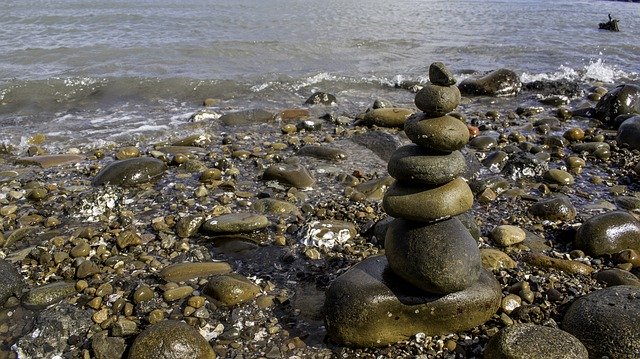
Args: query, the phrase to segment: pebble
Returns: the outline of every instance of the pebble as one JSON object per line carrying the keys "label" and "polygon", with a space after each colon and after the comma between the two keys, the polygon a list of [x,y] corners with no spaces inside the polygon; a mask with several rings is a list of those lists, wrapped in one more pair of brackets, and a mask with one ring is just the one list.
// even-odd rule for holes
{"label": "pebble", "polygon": [[206,233],[213,234],[238,233],[249,232],[264,229],[270,225],[269,219],[264,215],[246,212],[226,214],[206,220],[200,229]]}
{"label": "pebble", "polygon": [[377,109],[371,109],[358,116],[358,124],[370,126],[389,127],[397,127],[402,128],[405,124],[407,118],[415,113],[415,110],[407,108],[379,108]]}
{"label": "pebble", "polygon": [[481,260],[484,267],[491,270],[510,269],[516,268],[517,264],[509,255],[497,249],[489,248],[481,248],[480,250]]}
{"label": "pebble", "polygon": [[265,110],[259,109],[251,109],[247,110],[243,110],[235,112],[228,113],[223,115],[218,118],[218,121],[227,126],[245,126],[253,124],[266,123],[271,122],[275,120],[275,114]]}
{"label": "pebble", "polygon": [[307,168],[300,164],[293,164],[281,163],[269,166],[263,173],[262,178],[264,181],[274,180],[286,185],[302,189],[311,187],[315,182],[315,180]]}
{"label": "pebble", "polygon": [[557,196],[555,197],[541,200],[530,206],[529,213],[536,217],[547,220],[554,221],[569,221],[575,218],[577,214],[576,208],[566,196]]}
{"label": "pebble", "polygon": [[166,282],[183,282],[192,279],[203,277],[208,277],[212,275],[222,274],[231,272],[231,268],[229,264],[225,262],[187,262],[183,263],[178,263],[167,266],[162,269],[159,274]]}
{"label": "pebble", "polygon": [[441,62],[433,62],[429,68],[429,78],[430,82],[436,85],[445,86],[450,86],[455,84],[456,80],[452,72]]}
{"label": "pebble", "polygon": [[314,105],[331,105],[336,104],[337,100],[335,96],[331,94],[323,92],[317,92],[313,94],[305,101],[305,104]]}
{"label": "pebble", "polygon": [[618,129],[617,134],[616,141],[621,144],[626,145],[629,149],[636,150],[640,149],[640,115],[636,115],[627,119],[622,123]]}
{"label": "pebble", "polygon": [[85,260],[77,267],[76,272],[76,278],[83,279],[92,276],[101,272],[100,268],[97,264],[90,260]]}
{"label": "pebble", "polygon": [[479,135],[472,139],[469,143],[469,147],[474,149],[478,151],[485,152],[489,151],[497,146],[497,141],[494,137],[486,135]]}
{"label": "pebble", "polygon": [[227,306],[235,306],[253,299],[258,296],[261,292],[260,288],[247,278],[239,274],[231,273],[231,274],[211,276],[208,281],[202,292]]}
{"label": "pebble", "polygon": [[115,157],[118,160],[123,160],[125,159],[139,157],[141,154],[140,150],[137,147],[133,146],[128,146],[120,149],[116,152]]}
{"label": "pebble", "polygon": [[193,292],[193,288],[190,286],[180,286],[180,287],[168,289],[164,291],[163,295],[163,299],[167,302],[171,302],[189,297]]}
{"label": "pebble", "polygon": [[33,288],[26,293],[22,299],[22,303],[26,308],[41,309],[58,302],[72,295],[76,294],[75,282],[61,281],[41,285]]}
{"label": "pebble", "polygon": [[566,171],[559,169],[549,169],[544,175],[544,180],[548,182],[553,184],[564,185],[573,185],[575,182],[574,178],[571,174]]}
{"label": "pebble", "polygon": [[640,351],[640,332],[638,328],[638,318],[640,318],[640,287],[624,285],[618,285],[594,291],[577,299],[568,309],[562,320],[562,329],[572,334],[584,344],[589,352],[589,357],[594,358],[608,357],[613,358],[635,358]]}
{"label": "pebble", "polygon": [[567,273],[589,275],[593,272],[593,268],[589,265],[576,261],[556,258],[550,257],[541,253],[530,252],[523,255],[522,260],[528,264],[533,266],[545,268],[555,269],[567,272]]}
{"label": "pebble", "polygon": [[503,247],[507,247],[524,241],[526,237],[525,231],[520,228],[516,226],[510,225],[500,225],[492,229],[491,236],[494,242],[498,245]]}
{"label": "pebble", "polygon": [[24,279],[20,273],[12,263],[4,259],[0,259],[0,306],[5,304],[8,298],[13,295],[21,295],[21,290],[24,285]]}
{"label": "pebble", "polygon": [[137,335],[130,348],[128,359],[156,359],[158,358],[169,359],[196,358],[201,359],[215,359],[216,355],[206,339],[194,328],[183,322],[168,320],[147,327],[144,331]]}
{"label": "pebble", "polygon": [[305,145],[297,151],[296,156],[305,156],[312,157],[333,162],[343,160],[347,158],[347,153],[343,150],[336,148],[326,146],[314,145]]}
{"label": "pebble", "polygon": [[625,285],[640,286],[640,280],[637,276],[632,273],[628,271],[615,268],[611,268],[609,269],[601,270],[594,275],[594,278],[599,281],[607,284],[607,286]]}
{"label": "pebble", "polygon": [[600,256],[606,254],[615,254],[627,249],[632,249],[636,251],[640,251],[640,222],[630,213],[623,211],[614,211],[594,216],[585,221],[576,233],[574,243],[575,247],[581,249],[591,256]]}
{"label": "pebble", "polygon": [[63,154],[57,155],[45,155],[26,157],[20,157],[15,160],[16,164],[27,165],[35,165],[39,166],[43,168],[48,168],[78,163],[85,159],[84,157],[79,155]]}
{"label": "pebble", "polygon": [[589,359],[589,353],[583,344],[576,338],[570,334],[559,329],[530,323],[517,323],[504,328],[497,334],[493,336],[487,345],[483,354],[485,358],[506,359],[522,358],[533,359]]}
{"label": "pebble", "polygon": [[142,285],[136,289],[133,294],[133,299],[134,303],[138,304],[143,302],[148,301],[154,298],[154,291],[149,286],[145,285]]}
{"label": "pebble", "polygon": [[204,216],[198,215],[188,215],[183,217],[176,223],[175,230],[177,236],[181,238],[187,238],[191,237],[196,234],[199,230],[204,221]]}

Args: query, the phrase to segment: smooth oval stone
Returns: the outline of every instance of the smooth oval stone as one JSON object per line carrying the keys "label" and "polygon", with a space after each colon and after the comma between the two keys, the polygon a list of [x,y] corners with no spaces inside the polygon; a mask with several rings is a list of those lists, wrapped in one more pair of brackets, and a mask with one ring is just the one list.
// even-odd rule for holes
{"label": "smooth oval stone", "polygon": [[576,208],[566,196],[558,196],[551,198],[542,200],[532,205],[529,209],[529,213],[536,217],[547,220],[554,221],[566,221],[573,220],[577,214]]}
{"label": "smooth oval stone", "polygon": [[386,213],[392,217],[401,218],[417,221],[431,221],[445,217],[457,215],[471,209],[473,202],[473,194],[466,182],[462,178],[458,178],[439,187],[418,187],[402,185],[396,182],[388,189],[383,200],[383,207]]}
{"label": "smooth oval stone", "polygon": [[166,169],[166,165],[163,161],[149,157],[134,158],[116,161],[112,162],[103,168],[93,179],[92,184],[95,186],[106,184],[124,186],[131,186],[151,181],[160,177]]}
{"label": "smooth oval stone", "polygon": [[395,219],[388,228],[385,239],[385,254],[394,273],[416,287],[431,293],[444,294],[452,293],[468,288],[478,280],[482,266],[479,250],[476,242],[461,222],[456,218],[445,220],[431,224],[427,224],[399,219]]}
{"label": "smooth oval stone", "polygon": [[562,320],[562,329],[570,333],[580,340],[588,350],[590,358],[599,358],[603,357],[616,358],[636,358],[640,352],[640,331],[638,327],[638,318],[640,318],[640,287],[621,285],[594,291],[576,300],[569,308]]}
{"label": "smooth oval stone", "polygon": [[347,153],[343,150],[336,148],[329,147],[325,146],[313,145],[305,145],[297,151],[296,156],[303,156],[312,157],[324,160],[333,161],[337,161],[342,160],[347,158]]}
{"label": "smooth oval stone", "polygon": [[262,180],[275,180],[283,184],[302,189],[311,187],[315,182],[315,180],[306,168],[300,164],[295,164],[281,163],[269,166],[264,172],[262,176]]}
{"label": "smooth oval stone", "polygon": [[452,72],[441,62],[435,62],[430,65],[429,70],[429,78],[430,82],[436,85],[445,86],[450,86],[455,84],[456,80]]}
{"label": "smooth oval stone", "polygon": [[454,110],[459,105],[461,98],[460,90],[455,86],[442,86],[434,84],[428,84],[416,93],[414,103],[427,117],[440,117]]}
{"label": "smooth oval stone", "polygon": [[69,154],[60,154],[56,155],[45,155],[26,157],[20,157],[16,159],[16,164],[27,165],[35,165],[39,166],[43,168],[47,168],[69,164],[74,164],[84,160],[84,156]]}
{"label": "smooth oval stone", "polygon": [[323,92],[317,92],[313,94],[305,101],[305,104],[314,105],[320,104],[323,105],[331,105],[336,104],[337,100],[335,96],[331,94]]}
{"label": "smooth oval stone", "polygon": [[462,291],[442,296],[422,292],[395,275],[389,266],[385,256],[372,256],[360,262],[336,279],[327,290],[325,304],[327,333],[332,340],[343,345],[362,347],[379,347],[405,340],[420,332],[430,336],[454,333],[470,329],[489,320],[499,308],[502,295],[499,285],[494,277],[486,271],[482,271],[479,280],[470,287]]}
{"label": "smooth oval stone", "polygon": [[77,267],[76,272],[76,277],[81,279],[86,278],[102,272],[97,264],[90,260],[85,260]]}
{"label": "smooth oval stone", "polygon": [[605,142],[588,142],[584,143],[575,143],[570,146],[574,151],[579,153],[584,152],[591,154],[599,150],[603,150],[610,151],[610,145]]}
{"label": "smooth oval stone", "polygon": [[266,228],[270,223],[267,217],[258,214],[248,213],[231,213],[212,218],[205,221],[201,228],[204,232],[215,234],[221,234],[236,233],[249,232]]}
{"label": "smooth oval stone", "polygon": [[233,274],[212,276],[203,290],[204,294],[208,295],[217,300],[223,303],[227,306],[234,306],[250,300],[256,297],[260,292],[260,288],[250,280],[243,276],[238,274],[232,273]]}
{"label": "smooth oval stone", "polygon": [[513,71],[506,69],[497,69],[479,77],[468,78],[462,81],[458,86],[462,94],[467,95],[498,96],[509,96],[517,94],[520,90],[522,86],[519,76]]}
{"label": "smooth oval stone", "polygon": [[187,262],[183,263],[176,263],[163,268],[158,275],[168,282],[180,282],[195,278],[206,277],[213,275],[222,274],[231,272],[231,268],[229,264],[225,262]]}
{"label": "smooth oval stone", "polygon": [[433,118],[429,118],[424,113],[411,115],[407,120],[404,130],[406,134],[412,142],[418,145],[429,148],[442,151],[454,151],[463,148],[469,141],[469,132],[466,125],[458,119],[449,115]]}
{"label": "smooth oval stone", "polygon": [[183,322],[171,320],[166,320],[152,325],[148,327],[136,337],[130,348],[128,359],[181,359],[185,358],[214,359],[216,355],[206,339],[201,335],[197,329]]}
{"label": "smooth oval stone", "polygon": [[491,270],[499,270],[504,268],[511,269],[515,268],[517,264],[510,256],[503,252],[497,249],[489,248],[480,249],[481,260],[484,267]]}
{"label": "smooth oval stone", "polygon": [[58,302],[76,293],[75,283],[73,282],[60,281],[62,282],[55,282],[42,285],[31,289],[22,299],[22,304],[28,308],[41,309]]}
{"label": "smooth oval stone", "polygon": [[497,146],[497,140],[493,137],[486,135],[481,135],[472,139],[469,143],[469,147],[482,152],[489,151]]}
{"label": "smooth oval stone", "polygon": [[577,338],[566,332],[556,328],[527,323],[516,323],[503,329],[491,338],[483,353],[484,358],[499,359],[588,359],[589,357],[587,349]]}
{"label": "smooth oval stone", "polygon": [[606,254],[614,254],[626,249],[640,250],[640,223],[632,214],[622,211],[615,211],[597,215],[586,220],[576,233],[574,245],[578,248],[593,256],[600,256]]}
{"label": "smooth oval stone", "polygon": [[595,117],[600,120],[606,123],[613,123],[617,116],[627,114],[640,113],[640,86],[629,84],[624,84],[616,87],[605,94],[595,106]]}
{"label": "smooth oval stone", "polygon": [[294,204],[290,202],[285,201],[272,198],[261,198],[252,204],[252,209],[257,212],[262,213],[281,215],[296,215],[300,213],[299,208]]}
{"label": "smooth oval stone", "polygon": [[609,269],[601,270],[594,275],[594,278],[599,281],[607,284],[607,286],[625,285],[640,286],[640,280],[637,276],[630,272],[616,268],[611,268]]}
{"label": "smooth oval stone", "polygon": [[359,123],[364,125],[384,127],[403,127],[408,117],[415,113],[414,109],[402,108],[379,108],[366,111],[363,115],[359,116],[360,120]]}
{"label": "smooth oval stone", "polygon": [[616,140],[619,143],[627,145],[631,149],[640,149],[640,116],[634,116],[627,119],[622,123],[618,129]]}
{"label": "smooth oval stone", "polygon": [[566,171],[558,169],[550,169],[543,176],[546,181],[553,184],[566,185],[571,185],[575,182],[574,178],[571,174]]}
{"label": "smooth oval stone", "polygon": [[274,114],[265,110],[259,109],[249,109],[230,113],[223,115],[218,120],[225,125],[230,126],[240,126],[272,122],[275,118]]}
{"label": "smooth oval stone", "polygon": [[8,298],[13,295],[19,295],[24,283],[23,277],[15,267],[12,263],[4,259],[0,259],[0,306],[4,305]]}
{"label": "smooth oval stone", "polygon": [[460,151],[454,151],[450,153],[444,153],[437,151],[427,149],[417,145],[412,144],[400,148],[394,152],[388,163],[388,173],[394,178],[399,181],[403,181],[436,185],[448,182],[459,176],[466,171],[466,160]]}
{"label": "smooth oval stone", "polygon": [[193,288],[190,286],[180,286],[180,287],[168,289],[163,293],[163,298],[166,302],[170,302],[186,298],[193,293]]}
{"label": "smooth oval stone", "polygon": [[520,243],[524,241],[526,237],[525,231],[519,227],[512,225],[499,225],[494,228],[491,232],[491,236],[494,242],[500,246],[505,247]]}
{"label": "smooth oval stone", "polygon": [[581,262],[570,260],[555,258],[547,256],[541,253],[531,252],[527,252],[522,256],[522,260],[532,266],[557,269],[568,273],[588,275],[593,272],[593,268],[590,266]]}

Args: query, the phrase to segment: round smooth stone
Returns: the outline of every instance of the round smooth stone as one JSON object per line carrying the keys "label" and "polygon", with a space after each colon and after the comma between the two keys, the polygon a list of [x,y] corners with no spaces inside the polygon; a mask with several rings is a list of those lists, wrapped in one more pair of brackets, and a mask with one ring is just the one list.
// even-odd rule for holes
{"label": "round smooth stone", "polygon": [[577,214],[576,208],[566,196],[558,196],[551,198],[542,200],[532,205],[529,209],[529,213],[536,217],[547,220],[554,221],[571,220],[575,218]]}
{"label": "round smooth stone", "polygon": [[464,157],[460,151],[454,151],[450,153],[443,153],[438,151],[430,150],[414,144],[401,147],[393,153],[388,163],[388,173],[394,178],[399,181],[438,185],[448,182],[459,176],[466,171],[466,162]]}
{"label": "round smooth stone", "polygon": [[396,181],[387,191],[383,200],[383,207],[386,213],[392,217],[427,222],[463,213],[471,209],[473,202],[473,194],[467,183],[462,178],[458,178],[438,187],[411,186],[403,185]]}
{"label": "round smooth stone", "polygon": [[493,137],[486,135],[481,135],[472,139],[469,143],[469,147],[470,147],[478,151],[485,152],[491,150],[497,146],[497,140]]}
{"label": "round smooth stone", "polygon": [[454,151],[463,148],[469,141],[469,131],[465,123],[454,117],[447,115],[439,117],[431,118],[423,113],[415,114],[408,118],[405,124],[404,130],[406,134],[412,142],[418,145],[429,148],[442,151]]}
{"label": "round smooth stone", "polygon": [[572,175],[566,171],[558,169],[550,169],[543,176],[546,181],[553,184],[566,185],[572,185],[575,181],[573,175]]}
{"label": "round smooth stone", "polygon": [[415,105],[429,117],[440,117],[454,110],[459,105],[461,98],[460,90],[455,86],[442,86],[434,84],[428,84],[415,94]]}
{"label": "round smooth stone", "polygon": [[526,237],[525,231],[519,227],[512,225],[499,225],[492,230],[491,235],[494,242],[500,246],[505,247],[520,243],[524,241]]}
{"label": "round smooth stone", "polygon": [[638,318],[640,318],[640,287],[623,285],[618,285],[595,291],[577,299],[569,308],[562,320],[562,329],[570,333],[580,340],[588,350],[590,358],[636,358],[640,352],[640,331],[638,327]]}
{"label": "round smooth stone", "polygon": [[640,222],[630,213],[623,211],[614,211],[594,216],[585,221],[576,233],[574,245],[578,248],[593,256],[600,256],[606,254],[615,254],[627,249],[640,250]]}
{"label": "round smooth stone", "polygon": [[627,145],[631,149],[640,149],[640,115],[638,116],[634,116],[627,119],[622,123],[618,129],[616,140],[619,143]]}
{"label": "round smooth stone", "polygon": [[385,240],[385,254],[394,273],[414,286],[430,293],[445,294],[456,292],[468,288],[478,280],[482,266],[480,254],[477,244],[464,225],[456,218],[446,220],[430,224],[399,219],[395,219],[388,228]]}
{"label": "round smooth stone", "polygon": [[527,323],[516,323],[516,324],[503,328],[499,333],[493,336],[487,345],[483,354],[484,358],[501,359],[588,359],[589,356],[586,348],[577,338],[566,332],[556,328]]}
{"label": "round smooth stone", "polygon": [[283,184],[298,188],[310,188],[315,182],[315,180],[307,168],[300,164],[279,163],[269,166],[264,172],[262,176],[262,180],[275,180]]}
{"label": "round smooth stone", "polygon": [[150,181],[156,179],[162,175],[166,169],[166,165],[163,161],[149,157],[139,157],[115,161],[107,165],[93,178],[92,185],[97,186],[107,184],[123,186],[131,186]]}
{"label": "round smooth stone", "polygon": [[131,346],[128,359],[152,359],[160,358],[167,359],[190,358],[215,359],[216,355],[206,339],[193,327],[183,322],[171,320],[166,320],[150,326],[138,335]]}
{"label": "round smooth stone", "polygon": [[327,333],[332,340],[340,344],[361,347],[379,347],[409,339],[417,333],[424,333],[430,336],[454,333],[470,329],[489,320],[499,308],[502,295],[499,284],[491,274],[482,270],[478,281],[465,290],[446,295],[431,294],[420,291],[397,276],[389,266],[386,256],[371,256],[357,264],[335,280],[326,292],[325,308]]}

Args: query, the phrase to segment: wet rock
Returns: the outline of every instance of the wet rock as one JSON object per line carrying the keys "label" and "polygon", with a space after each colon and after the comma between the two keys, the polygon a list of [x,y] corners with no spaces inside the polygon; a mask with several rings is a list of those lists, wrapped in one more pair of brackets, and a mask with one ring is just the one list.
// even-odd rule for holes
{"label": "wet rock", "polygon": [[126,348],[125,341],[123,338],[117,337],[109,337],[107,331],[103,331],[94,335],[91,339],[91,347],[96,359],[120,359],[123,355]]}
{"label": "wet rock", "polygon": [[631,149],[640,150],[640,116],[634,116],[627,119],[622,123],[618,129],[616,140],[618,143],[623,144],[627,146]]}
{"label": "wet rock", "polygon": [[403,127],[408,117],[414,114],[414,110],[406,108],[380,108],[378,109],[370,109],[363,114],[358,116],[358,124],[371,126],[373,125],[381,127]]}
{"label": "wet rock", "polygon": [[460,151],[454,151],[450,153],[443,153],[438,151],[426,149],[417,145],[408,145],[400,148],[393,154],[388,164],[388,173],[394,178],[399,181],[406,181],[416,183],[432,184],[436,185],[445,183],[450,181],[462,174],[466,169],[466,162],[464,157]]}
{"label": "wet rock", "polygon": [[268,181],[271,180],[275,180],[283,184],[302,189],[311,187],[315,182],[315,180],[309,172],[303,165],[299,164],[280,163],[269,166],[264,172],[261,179]]}
{"label": "wet rock", "polygon": [[555,258],[547,256],[541,253],[533,252],[528,252],[523,255],[522,260],[530,265],[538,267],[557,269],[568,273],[588,275],[592,273],[593,269],[591,266],[577,261]]}
{"label": "wet rock", "polygon": [[487,321],[499,308],[501,297],[500,286],[490,274],[482,271],[479,281],[466,290],[442,296],[424,293],[397,277],[389,267],[385,256],[377,256],[368,258],[354,266],[334,281],[327,291],[325,304],[327,333],[332,340],[341,344],[360,347],[378,347],[408,339],[420,332],[429,335],[449,334],[469,329]]}
{"label": "wet rock", "polygon": [[390,186],[394,183],[394,179],[390,176],[386,175],[385,176],[375,179],[363,182],[355,186],[355,189],[359,192],[365,195],[368,200],[374,201],[378,201],[382,199],[388,188]]}
{"label": "wet rock", "polygon": [[275,115],[273,113],[260,109],[252,109],[248,110],[244,110],[236,112],[228,113],[221,116],[218,120],[223,124],[227,126],[241,126],[271,122],[275,119]]}
{"label": "wet rock", "polygon": [[434,118],[430,118],[423,113],[413,115],[407,120],[404,130],[406,134],[412,142],[418,145],[429,148],[442,151],[454,151],[462,148],[469,142],[469,132],[466,125],[457,118],[447,115]]}
{"label": "wet rock", "polygon": [[455,84],[456,80],[452,72],[441,62],[433,62],[429,68],[429,78],[430,82],[436,85],[445,86],[450,86]]}
{"label": "wet rock", "polygon": [[179,282],[186,281],[190,279],[206,277],[213,275],[228,273],[232,270],[229,264],[225,262],[186,262],[184,263],[178,263],[167,266],[160,271],[159,276],[168,282]]}
{"label": "wet rock", "polygon": [[493,137],[486,135],[481,135],[474,138],[469,142],[468,146],[478,151],[484,152],[489,151],[497,146],[497,140]]}
{"label": "wet rock", "polygon": [[460,92],[464,95],[502,96],[511,96],[517,94],[520,90],[522,86],[519,76],[513,71],[506,69],[498,69],[479,77],[474,77],[465,79],[458,85]]}
{"label": "wet rock", "polygon": [[290,202],[285,201],[272,198],[262,198],[253,203],[252,208],[256,212],[269,214],[282,215],[296,215],[300,214],[299,208],[294,204]]}
{"label": "wet rock", "polygon": [[548,164],[544,161],[532,154],[524,151],[522,152],[517,152],[510,155],[501,171],[503,175],[514,180],[526,177],[531,177],[542,176],[548,169]]}
{"label": "wet rock", "polygon": [[24,281],[23,277],[12,263],[4,259],[0,259],[0,306],[4,305],[8,298],[13,295],[20,295],[21,290],[24,285]]}
{"label": "wet rock", "polygon": [[151,181],[160,177],[166,169],[166,165],[163,161],[149,157],[138,157],[129,159],[116,161],[112,162],[103,168],[93,179],[92,184],[95,186],[106,184],[122,186],[131,186]]}
{"label": "wet rock", "polygon": [[115,157],[118,160],[122,160],[137,157],[139,157],[141,153],[139,149],[137,147],[133,146],[128,146],[121,148],[116,152]]}
{"label": "wet rock", "polygon": [[188,215],[181,218],[176,224],[175,231],[179,238],[188,238],[196,234],[199,230],[201,226],[204,221],[204,217],[200,215]]}
{"label": "wet rock", "polygon": [[543,176],[546,181],[553,184],[566,185],[571,185],[575,182],[574,178],[571,174],[566,171],[558,169],[550,169]]}
{"label": "wet rock", "polygon": [[638,330],[638,318],[640,318],[640,287],[620,285],[597,290],[577,299],[569,308],[562,321],[562,329],[577,337],[587,348],[590,358],[636,358],[640,350],[640,330]]}
{"label": "wet rock", "polygon": [[610,268],[612,269],[607,269],[597,272],[594,276],[595,279],[599,281],[607,284],[607,286],[626,285],[636,286],[640,286],[640,280],[637,276],[630,272],[616,268]]}
{"label": "wet rock", "polygon": [[76,294],[75,283],[71,282],[61,281],[41,285],[33,288],[23,296],[22,300],[22,304],[28,308],[40,309],[56,303],[72,295]]}
{"label": "wet rock", "polygon": [[603,142],[586,142],[584,143],[576,143],[571,145],[571,147],[575,152],[579,153],[583,153],[592,154],[599,150],[603,150],[610,151],[610,144]]}
{"label": "wet rock", "polygon": [[479,252],[476,242],[464,226],[458,219],[454,218],[430,224],[410,221],[398,218],[392,222],[387,231],[385,242],[385,253],[390,266],[394,273],[415,287],[431,293],[446,294],[456,292],[468,288],[478,280],[482,266]]}
{"label": "wet rock", "polygon": [[383,201],[383,207],[386,213],[392,217],[401,218],[417,221],[430,221],[446,217],[460,214],[470,209],[473,203],[473,194],[465,181],[460,178],[459,178],[440,186],[415,186],[403,185],[396,182],[388,189]]}
{"label": "wet rock", "polygon": [[210,277],[207,284],[204,288],[203,293],[221,302],[227,306],[234,306],[243,303],[252,299],[260,294],[260,288],[248,279],[238,274],[233,273],[225,275],[218,275]]}
{"label": "wet rock", "polygon": [[369,149],[384,161],[388,161],[396,149],[405,144],[405,142],[398,136],[386,132],[376,131],[367,131],[366,133],[354,135],[350,140]]}
{"label": "wet rock", "polygon": [[494,270],[507,269],[511,269],[516,268],[517,264],[510,256],[503,252],[497,249],[489,248],[481,248],[480,252],[482,264],[486,269]]}
{"label": "wet rock", "polygon": [[538,80],[526,83],[523,84],[522,89],[526,91],[530,91],[544,96],[559,95],[565,96],[571,98],[581,96],[582,91],[578,83],[574,81],[570,81],[566,79],[561,79],[559,80]]}
{"label": "wet rock", "polygon": [[640,113],[640,86],[628,84],[624,84],[616,87],[605,94],[596,105],[594,117],[606,123],[613,123],[617,116],[627,114]]}
{"label": "wet rock", "polygon": [[518,227],[513,225],[500,225],[491,230],[491,237],[496,244],[500,246],[505,247],[520,243],[524,241],[526,237],[525,231]]}
{"label": "wet rock", "polygon": [[587,350],[583,344],[576,338],[570,334],[559,329],[534,324],[524,323],[519,323],[503,328],[499,333],[493,336],[487,345],[483,354],[484,358],[501,359],[514,359],[518,358],[537,359],[588,359],[589,357]]}
{"label": "wet rock", "polygon": [[21,353],[19,357],[30,358],[38,358],[73,357],[79,358],[82,357],[81,345],[72,347],[69,343],[72,338],[86,338],[90,327],[94,324],[88,311],[79,308],[68,304],[64,303],[48,308],[39,313],[31,333],[20,338],[15,345],[16,352]]}
{"label": "wet rock", "polygon": [[324,105],[332,105],[336,103],[337,101],[335,96],[331,94],[323,92],[317,92],[313,94],[305,101],[305,104],[311,105],[315,105],[319,104]]}
{"label": "wet rock", "polygon": [[65,154],[60,154],[58,155],[46,155],[26,157],[20,157],[16,159],[16,164],[25,165],[35,165],[39,166],[43,168],[48,168],[70,164],[75,164],[81,162],[85,158],[79,155]]}
{"label": "wet rock", "polygon": [[585,221],[576,233],[574,245],[578,248],[593,256],[600,256],[604,254],[614,254],[626,249],[640,250],[640,223],[634,216],[627,212],[621,211],[613,211],[592,217]]}
{"label": "wet rock", "polygon": [[615,204],[621,209],[634,212],[638,212],[640,209],[640,198],[632,196],[620,196],[615,198]]}
{"label": "wet rock", "polygon": [[94,275],[100,273],[100,269],[97,264],[90,260],[85,260],[77,267],[76,272],[76,278],[83,279]]}
{"label": "wet rock", "polygon": [[347,153],[343,150],[326,146],[312,145],[305,145],[295,154],[298,156],[303,156],[312,157],[324,160],[331,161],[339,161],[347,158]]}
{"label": "wet rock", "polygon": [[201,228],[205,233],[214,234],[236,233],[249,232],[266,228],[270,223],[266,216],[252,213],[231,213],[209,219],[204,222]]}
{"label": "wet rock", "polygon": [[574,219],[577,214],[576,208],[566,196],[555,196],[555,197],[544,199],[532,205],[529,209],[529,213],[535,217],[538,217],[545,220],[556,221],[569,221]]}
{"label": "wet rock", "polygon": [[211,359],[217,358],[215,353],[205,338],[194,328],[185,323],[172,320],[166,320],[150,326],[137,336],[130,349],[129,355],[129,359],[177,359],[188,358]]}
{"label": "wet rock", "polygon": [[455,86],[442,86],[434,84],[427,84],[415,94],[415,105],[428,117],[438,117],[443,116],[452,111],[457,107],[460,102],[461,98],[460,90]]}
{"label": "wet rock", "polygon": [[311,246],[328,248],[332,248],[337,244],[343,244],[356,236],[358,232],[354,224],[346,221],[332,220],[325,220],[321,221],[311,221],[306,224],[300,229],[298,237],[300,238],[301,243],[307,246]]}

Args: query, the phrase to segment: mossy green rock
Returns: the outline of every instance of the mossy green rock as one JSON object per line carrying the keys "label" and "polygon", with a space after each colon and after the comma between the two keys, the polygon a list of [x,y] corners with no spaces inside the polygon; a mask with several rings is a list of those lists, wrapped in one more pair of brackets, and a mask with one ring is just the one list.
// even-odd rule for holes
{"label": "mossy green rock", "polygon": [[640,351],[640,330],[638,326],[638,318],[640,318],[640,287],[635,286],[619,285],[595,291],[577,299],[569,308],[562,320],[562,329],[570,333],[580,340],[588,350],[590,358],[598,358],[607,357],[613,359],[622,358],[626,359],[637,358]]}
{"label": "mossy green rock", "polygon": [[476,242],[461,222],[456,218],[445,220],[430,224],[399,219],[395,219],[388,228],[385,239],[385,253],[390,266],[395,274],[414,286],[430,293],[447,294],[463,290],[470,287],[478,280],[482,267],[480,253]]}
{"label": "mossy green rock", "polygon": [[411,220],[428,222],[450,216],[458,215],[471,209],[473,202],[473,195],[467,183],[462,178],[458,178],[441,186],[415,186],[403,185],[396,181],[387,191],[383,201],[383,207],[386,213],[393,217]]}
{"label": "mossy green rock", "polygon": [[325,310],[327,314],[325,318],[328,336],[335,342],[344,345],[363,347],[379,347],[405,340],[420,332],[430,336],[447,334],[468,330],[489,320],[498,309],[502,296],[499,284],[492,275],[482,270],[479,281],[465,290],[444,296],[426,293],[407,283],[392,272],[385,256],[376,256],[368,258],[354,266],[334,281],[326,292]]}
{"label": "mossy green rock", "polygon": [[402,147],[395,151],[391,157],[388,164],[388,171],[391,176],[399,181],[407,181],[415,183],[420,183],[436,185],[445,183],[454,179],[466,171],[466,162],[464,157],[460,151],[454,151],[449,153],[432,150],[413,144]]}
{"label": "mossy green rock", "polygon": [[147,328],[136,337],[129,351],[129,359],[181,359],[185,358],[212,359],[216,358],[216,355],[206,339],[194,328],[183,322],[168,320],[150,326]]}
{"label": "mossy green rock", "polygon": [[570,334],[560,329],[528,323],[516,323],[516,324],[503,328],[499,333],[493,336],[487,345],[483,354],[485,358],[498,359],[589,359],[587,350],[583,344],[576,338]]}
{"label": "mossy green rock", "polygon": [[447,115],[439,117],[431,118],[422,113],[413,115],[407,119],[404,130],[406,134],[413,143],[424,147],[442,151],[454,151],[462,148],[469,142],[469,131],[465,123],[454,117]]}
{"label": "mossy green rock", "polygon": [[112,162],[103,168],[93,179],[92,184],[96,186],[107,184],[122,186],[131,186],[151,181],[160,177],[166,169],[166,165],[163,161],[149,157],[139,157],[122,160]]}
{"label": "mossy green rock", "polygon": [[585,221],[576,233],[574,245],[578,248],[593,256],[600,256],[606,254],[614,254],[626,249],[640,250],[640,222],[630,213],[623,211],[613,211],[592,217]]}
{"label": "mossy green rock", "polygon": [[461,99],[461,95],[457,86],[444,86],[433,84],[427,84],[415,94],[415,104],[427,117],[440,117],[454,110],[459,104]]}

